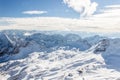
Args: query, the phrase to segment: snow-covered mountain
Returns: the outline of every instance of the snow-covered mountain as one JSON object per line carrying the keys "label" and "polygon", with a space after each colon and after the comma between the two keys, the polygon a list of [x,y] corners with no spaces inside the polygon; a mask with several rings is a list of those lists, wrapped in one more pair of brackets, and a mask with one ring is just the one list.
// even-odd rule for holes
{"label": "snow-covered mountain", "polygon": [[[56,34],[50,35],[43,33],[32,33],[34,34],[27,33],[27,36],[25,32],[14,32],[13,30],[14,34],[10,32],[6,32],[6,31],[1,33],[2,37],[1,35],[2,38],[0,39],[1,41],[0,53],[1,57],[0,58],[0,62],[15,58],[16,60],[16,57],[13,57],[15,53],[17,56],[17,57],[21,58],[26,57],[29,53],[36,52],[51,52],[60,48],[65,48],[63,49],[67,50],[75,48],[81,50],[79,51],[84,51],[90,48],[91,46],[88,42],[87,40],[81,39],[82,38],[78,35],[74,34],[68,34],[64,36],[60,34]],[[3,41],[5,42],[2,42]],[[12,46],[9,46],[10,45]],[[12,57],[14,58],[11,58]]]}
{"label": "snow-covered mountain", "polygon": [[59,33],[57,35],[56,31],[54,35],[53,31],[51,35],[50,32],[27,31],[18,31],[14,30],[16,31],[4,31],[0,32],[0,63],[0,76],[1,80],[90,80],[120,80],[120,71],[119,73],[120,67],[119,63],[120,61],[120,38],[114,38],[114,39],[97,35],[96,35],[89,37],[84,38],[78,34],[70,33],[63,35]]}

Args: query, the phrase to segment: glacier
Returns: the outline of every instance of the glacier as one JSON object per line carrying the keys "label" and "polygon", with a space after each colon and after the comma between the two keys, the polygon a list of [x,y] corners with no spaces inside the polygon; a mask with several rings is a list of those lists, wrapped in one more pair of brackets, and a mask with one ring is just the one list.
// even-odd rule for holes
{"label": "glacier", "polygon": [[120,59],[120,37],[117,36],[116,37],[114,33],[113,36],[108,36],[109,34],[90,33],[80,32],[75,32],[55,31],[34,31],[14,30],[5,30],[0,32],[0,76],[1,80],[90,80],[88,79],[95,80],[120,80],[120,63],[119,65]]}

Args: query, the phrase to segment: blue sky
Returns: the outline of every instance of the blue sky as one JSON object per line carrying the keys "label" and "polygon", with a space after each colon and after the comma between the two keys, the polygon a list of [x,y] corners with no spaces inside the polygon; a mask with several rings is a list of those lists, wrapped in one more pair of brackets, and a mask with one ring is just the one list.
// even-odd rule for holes
{"label": "blue sky", "polygon": [[[37,16],[47,16],[54,17],[52,16],[57,17],[79,17],[79,14],[78,14],[74,11],[70,9],[64,4],[62,2],[64,1],[60,0],[0,0],[0,17],[22,17]],[[24,11],[25,11],[29,10],[27,11],[31,10],[29,11],[34,10],[40,10],[49,12],[47,14],[37,15],[26,15],[21,13]],[[67,10],[71,10],[69,12],[71,13],[67,14],[66,12]]]}
{"label": "blue sky", "polygon": [[[80,14],[72,9],[73,8],[69,8],[65,3],[64,5],[63,0],[0,0],[0,17],[31,17],[38,16],[42,17],[40,16],[45,17],[60,17],[75,18],[79,18]],[[97,13],[101,10],[99,9],[102,9],[104,8],[104,6],[109,5],[113,5],[120,4],[120,0],[91,0],[92,3],[93,1],[98,3],[97,10],[94,12]],[[23,11],[32,11],[34,10],[42,11],[46,11],[48,12],[44,14],[30,15],[26,14],[22,14]]]}

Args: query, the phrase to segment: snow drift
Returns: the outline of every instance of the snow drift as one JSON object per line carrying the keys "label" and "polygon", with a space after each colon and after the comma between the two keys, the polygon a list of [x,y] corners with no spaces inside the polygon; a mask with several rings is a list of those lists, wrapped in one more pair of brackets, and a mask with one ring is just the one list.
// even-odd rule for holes
{"label": "snow drift", "polygon": [[120,46],[119,48],[120,42],[120,38],[112,38],[100,36],[96,35],[83,38],[81,35],[74,33],[61,33],[47,32],[27,31],[22,31],[10,30],[8,31],[4,31],[0,32],[0,63],[0,78],[3,80],[32,80],[30,79],[37,80],[86,80],[90,79],[95,80],[118,80],[120,79],[119,74],[120,76],[119,68],[120,70],[120,65],[118,64],[120,60]]}

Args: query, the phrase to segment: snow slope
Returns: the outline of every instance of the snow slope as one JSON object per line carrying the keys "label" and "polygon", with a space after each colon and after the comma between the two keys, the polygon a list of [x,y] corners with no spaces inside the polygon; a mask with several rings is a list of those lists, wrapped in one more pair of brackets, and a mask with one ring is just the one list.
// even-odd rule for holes
{"label": "snow slope", "polygon": [[[94,80],[119,80],[120,78],[119,76],[120,74],[119,72],[112,69],[108,69],[105,67],[106,65],[104,62],[104,60],[100,54],[88,53],[81,52],[79,51],[62,50],[58,50],[47,54],[45,54],[41,52],[35,52],[29,55],[30,56],[24,59],[11,61],[3,63],[0,64],[1,67],[0,68],[1,73],[0,74],[5,77],[9,79],[8,80],[44,80],[89,80],[87,79]],[[82,71],[82,73],[79,73],[79,71]],[[4,78],[2,79],[4,80]]]}
{"label": "snow slope", "polygon": [[[35,52],[29,55],[30,56],[24,59],[11,61],[3,63],[0,64],[1,68],[0,66],[1,75],[5,77],[2,80],[5,78],[9,80],[86,80],[90,79],[95,80],[119,80],[120,78],[120,72],[117,71],[112,69],[107,69],[104,60],[101,55],[102,54],[87,53],[82,52],[78,51],[62,50],[58,50],[47,54],[45,54],[41,52]],[[81,73],[78,71],[82,71]]]}
{"label": "snow slope", "polygon": [[[118,38],[113,39],[111,38],[104,37],[98,36],[99,35],[85,38],[81,38],[79,35],[71,33],[69,34],[64,35],[58,34],[49,34],[46,32],[38,32],[14,31],[6,31],[1,33],[0,33],[2,38],[0,40],[1,44],[0,50],[2,54],[0,57],[0,79],[3,80],[120,80],[120,71],[119,73],[120,67],[119,63],[120,61],[120,39]],[[8,44],[12,44],[12,46],[8,46]],[[14,52],[17,48],[18,52]],[[11,50],[11,53],[8,52]],[[6,32],[6,36],[4,33]],[[7,51],[7,53],[5,52],[3,51]],[[4,50],[2,49],[7,48]]]}

